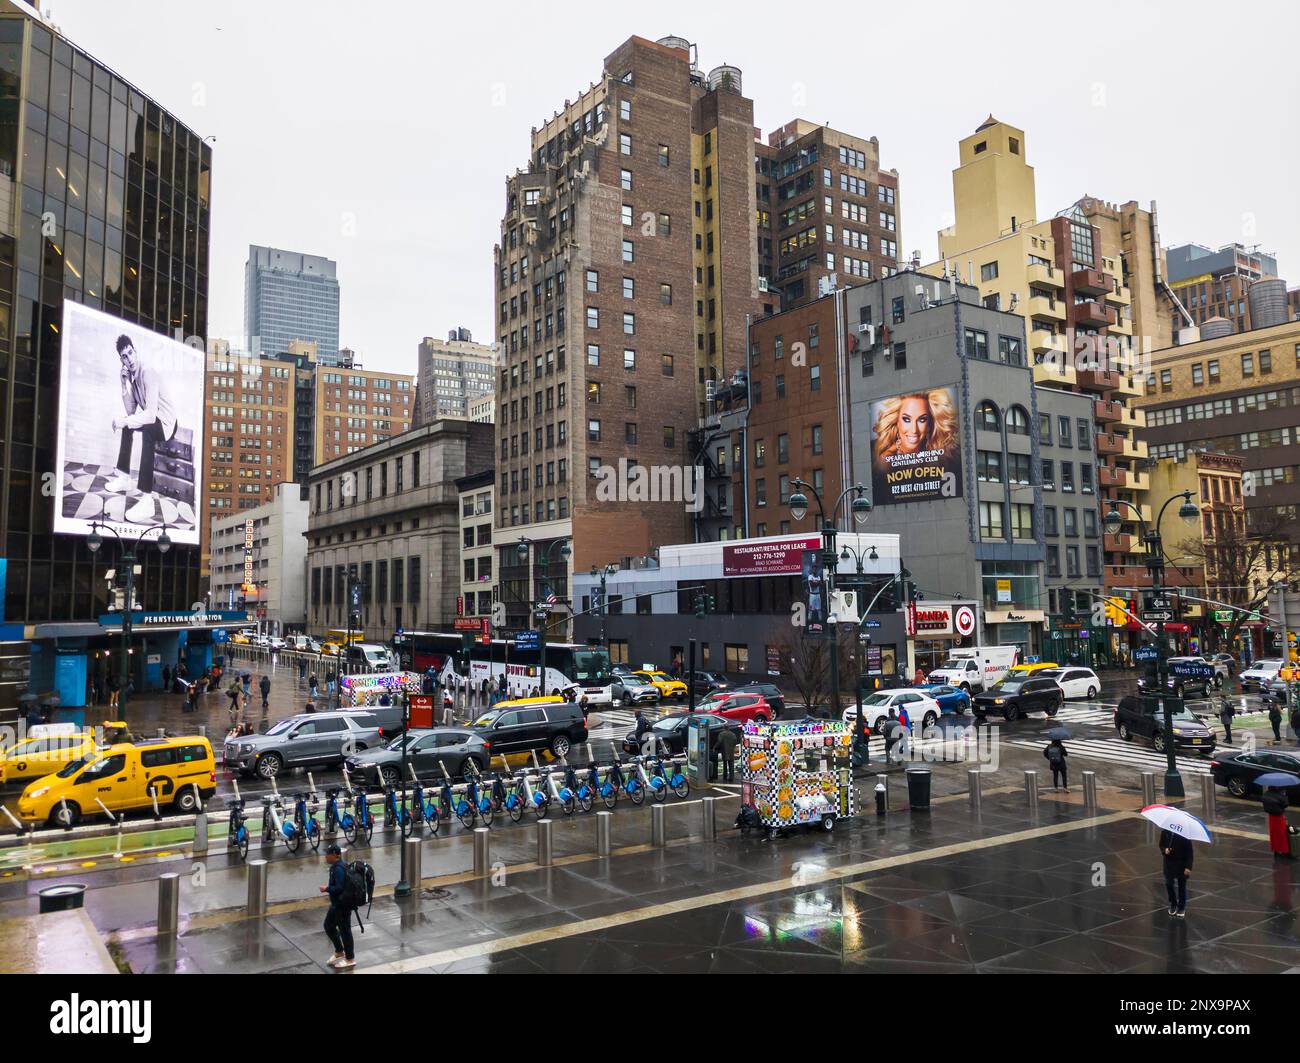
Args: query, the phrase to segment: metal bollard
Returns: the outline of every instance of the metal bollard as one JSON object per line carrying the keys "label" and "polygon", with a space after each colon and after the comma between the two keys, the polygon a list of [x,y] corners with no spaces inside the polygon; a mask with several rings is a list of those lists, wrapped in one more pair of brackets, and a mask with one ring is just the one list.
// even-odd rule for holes
{"label": "metal bollard", "polygon": [[884,787],[884,801],[885,811],[887,811],[889,806],[889,777],[885,774],[877,774],[876,779],[876,790],[879,791],[880,787]]}
{"label": "metal bollard", "polygon": [[978,815],[981,811],[982,795],[982,788],[981,771],[977,769],[968,769],[969,806],[970,811]]}
{"label": "metal bollard", "polygon": [[161,738],[166,738],[166,733],[165,728],[159,726],[156,730],[156,737]]}
{"label": "metal bollard", "polygon": [[604,857],[611,855],[612,841],[612,831],[613,813],[608,811],[599,811],[596,817],[597,855]]}
{"label": "metal bollard", "polygon": [[159,935],[173,935],[177,933],[179,921],[179,898],[180,894],[179,873],[167,872],[159,875],[158,888],[158,904],[157,931]]}
{"label": "metal bollard", "polygon": [[194,855],[206,854],[208,850],[208,833],[207,812],[199,811],[195,815],[192,851]]}
{"label": "metal bollard", "polygon": [[473,875],[479,878],[486,877],[490,872],[490,832],[488,828],[482,827],[476,827],[473,833]]}
{"label": "metal bollard", "polygon": [[1207,774],[1202,777],[1201,792],[1201,817],[1204,822],[1209,823],[1214,822],[1216,818],[1216,796],[1214,779],[1212,775]]}
{"label": "metal bollard", "polygon": [[265,859],[248,860],[247,899],[247,911],[250,916],[259,917],[265,916],[267,909],[267,893],[268,865]]}
{"label": "metal bollard", "polygon": [[553,860],[553,822],[549,819],[539,819],[537,823],[537,862],[539,866],[546,867],[552,866]]}
{"label": "metal bollard", "polygon": [[1143,807],[1156,803],[1156,777],[1154,772],[1145,771],[1141,773],[1143,796]]}
{"label": "metal bollard", "polygon": [[206,724],[199,724],[196,729],[196,733],[201,737],[206,737]]}
{"label": "metal bollard", "polygon": [[1085,809],[1091,812],[1096,812],[1098,807],[1097,801],[1096,774],[1092,771],[1083,771],[1082,776],[1084,803]]}
{"label": "metal bollard", "polygon": [[1038,773],[1034,770],[1024,770],[1024,776],[1025,790],[1028,807],[1031,812],[1037,812],[1039,800],[1038,783]]}
{"label": "metal bollard", "polygon": [[716,808],[717,798],[706,797],[701,801],[703,818],[703,836],[705,841],[715,841],[717,832],[716,815]]}
{"label": "metal bollard", "polygon": [[657,804],[651,807],[651,840],[653,847],[662,848],[666,846],[666,806]]}
{"label": "metal bollard", "polygon": [[406,858],[406,881],[413,891],[419,891],[422,876],[422,843],[419,837],[411,837],[403,840]]}

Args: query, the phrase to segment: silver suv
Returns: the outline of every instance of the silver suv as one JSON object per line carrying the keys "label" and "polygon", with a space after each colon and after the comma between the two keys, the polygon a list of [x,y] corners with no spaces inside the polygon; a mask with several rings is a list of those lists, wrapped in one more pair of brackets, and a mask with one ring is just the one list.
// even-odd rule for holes
{"label": "silver suv", "polygon": [[245,774],[255,774],[267,779],[273,778],[286,768],[326,765],[335,767],[356,752],[383,744],[381,729],[374,715],[365,711],[298,714],[276,723],[265,733],[227,739],[224,748],[224,763],[227,768]]}

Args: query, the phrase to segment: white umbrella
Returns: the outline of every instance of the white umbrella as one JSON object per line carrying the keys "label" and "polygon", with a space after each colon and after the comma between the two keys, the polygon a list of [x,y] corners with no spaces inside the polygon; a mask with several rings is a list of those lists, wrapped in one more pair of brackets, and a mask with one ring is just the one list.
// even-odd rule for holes
{"label": "white umbrella", "polygon": [[1163,829],[1183,837],[1190,841],[1212,844],[1211,834],[1203,821],[1179,808],[1154,803],[1141,809],[1141,816]]}

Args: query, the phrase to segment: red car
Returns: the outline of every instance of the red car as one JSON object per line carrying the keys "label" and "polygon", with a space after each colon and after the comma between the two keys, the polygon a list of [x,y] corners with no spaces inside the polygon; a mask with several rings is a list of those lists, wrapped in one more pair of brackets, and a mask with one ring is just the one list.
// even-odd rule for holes
{"label": "red car", "polygon": [[697,706],[697,711],[707,711],[738,722],[744,723],[755,719],[770,721],[778,715],[762,694],[738,692],[711,696]]}

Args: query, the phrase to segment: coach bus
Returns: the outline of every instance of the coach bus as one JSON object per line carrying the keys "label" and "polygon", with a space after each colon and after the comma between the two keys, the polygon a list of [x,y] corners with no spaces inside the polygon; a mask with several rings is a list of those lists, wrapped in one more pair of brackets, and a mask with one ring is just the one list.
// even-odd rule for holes
{"label": "coach bus", "polygon": [[[507,677],[507,690],[511,697],[524,697],[536,688],[546,694],[575,686],[608,687],[613,681],[608,653],[603,647],[580,644],[548,642],[546,646],[546,675],[544,683],[540,671],[541,650],[516,648],[511,640],[493,639],[487,644],[476,638],[471,646],[468,679],[473,686],[479,687],[486,678],[495,689],[504,673]],[[405,632],[394,637],[392,645],[401,670],[424,673],[432,666],[445,686],[450,678],[465,679],[464,674],[455,668],[455,658],[462,648],[462,632]]]}

